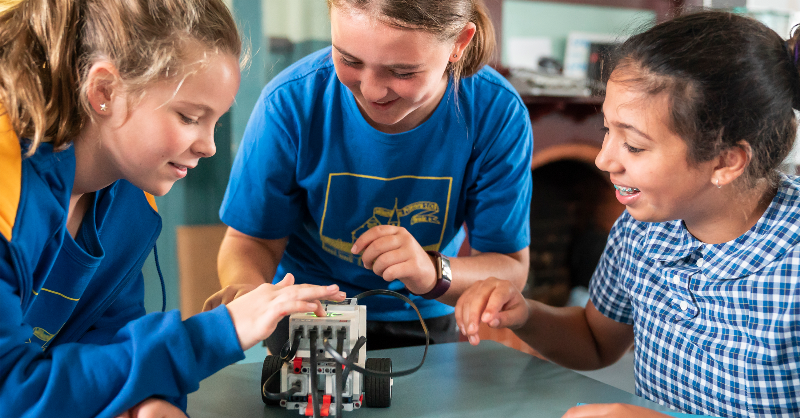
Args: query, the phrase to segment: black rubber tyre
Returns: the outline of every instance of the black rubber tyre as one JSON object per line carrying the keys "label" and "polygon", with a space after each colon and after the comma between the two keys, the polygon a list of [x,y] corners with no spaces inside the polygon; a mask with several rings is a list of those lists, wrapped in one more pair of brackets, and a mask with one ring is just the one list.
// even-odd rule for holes
{"label": "black rubber tyre", "polygon": [[[368,407],[385,408],[391,405],[392,392],[391,377],[375,376],[365,376],[364,391],[364,404]],[[365,365],[366,370],[373,370],[383,372],[392,372],[392,361],[388,358],[367,358]]]}
{"label": "black rubber tyre", "polygon": [[281,380],[280,371],[282,364],[281,357],[274,355],[268,355],[265,359],[263,364],[261,382],[262,401],[267,405],[276,406],[280,404],[280,400],[271,400],[266,398],[263,393],[264,385],[266,381],[272,374],[277,372],[277,374],[266,388],[266,391],[272,393],[279,393]]}

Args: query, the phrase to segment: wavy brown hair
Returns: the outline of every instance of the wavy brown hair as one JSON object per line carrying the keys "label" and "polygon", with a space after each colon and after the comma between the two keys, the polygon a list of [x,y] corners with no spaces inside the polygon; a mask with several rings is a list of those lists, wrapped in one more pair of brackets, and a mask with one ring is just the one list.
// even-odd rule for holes
{"label": "wavy brown hair", "polygon": [[115,66],[125,89],[134,92],[141,92],[152,83],[185,74],[188,57],[200,46],[214,53],[226,53],[241,57],[241,41],[232,15],[221,0],[24,0],[0,12],[0,103],[5,109],[18,136],[29,139],[28,155],[32,154],[42,141],[50,141],[57,149],[71,143],[92,113],[86,94],[88,70],[98,60],[107,60]]}
{"label": "wavy brown hair", "polygon": [[388,25],[404,29],[421,30],[434,34],[441,42],[455,39],[469,22],[476,24],[476,32],[472,40],[465,50],[462,58],[455,63],[449,63],[448,69],[456,86],[461,78],[471,76],[478,72],[482,67],[490,62],[495,52],[496,44],[494,29],[486,8],[482,0],[327,0],[329,8],[346,6],[372,13]]}

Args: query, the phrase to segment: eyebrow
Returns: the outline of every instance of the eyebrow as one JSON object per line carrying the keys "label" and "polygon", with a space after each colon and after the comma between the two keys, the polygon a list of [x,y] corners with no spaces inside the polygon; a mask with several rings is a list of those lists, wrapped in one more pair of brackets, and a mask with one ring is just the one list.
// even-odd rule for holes
{"label": "eyebrow", "polygon": [[179,101],[178,104],[193,107],[198,109],[205,113],[213,113],[213,109],[210,107],[204,104],[196,103],[185,101]]}
{"label": "eyebrow", "polygon": [[[651,141],[654,139],[642,131],[638,129],[632,125],[620,122],[614,122],[613,125],[620,128],[632,131],[642,137]],[[608,123],[608,121],[605,116],[604,112],[601,111],[601,113],[605,122]]]}
{"label": "eyebrow", "polygon": [[[424,66],[421,64],[392,64],[384,66],[391,69],[415,70],[422,68]],[[361,61],[358,58],[347,52],[335,45],[332,46],[341,54],[353,59]]]}

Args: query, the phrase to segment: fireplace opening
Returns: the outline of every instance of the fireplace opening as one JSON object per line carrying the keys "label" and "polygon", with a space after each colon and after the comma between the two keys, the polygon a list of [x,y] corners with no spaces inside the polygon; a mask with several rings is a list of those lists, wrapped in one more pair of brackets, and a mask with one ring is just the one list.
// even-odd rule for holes
{"label": "fireplace opening", "polygon": [[587,287],[604,248],[611,226],[625,208],[616,199],[608,176],[594,166],[594,156],[598,150],[570,155],[567,148],[566,155],[560,156],[551,155],[538,165],[534,162],[532,169],[532,192],[530,222],[531,234],[529,278],[523,292],[523,296],[554,306],[564,306],[569,299],[571,290],[577,286]]}

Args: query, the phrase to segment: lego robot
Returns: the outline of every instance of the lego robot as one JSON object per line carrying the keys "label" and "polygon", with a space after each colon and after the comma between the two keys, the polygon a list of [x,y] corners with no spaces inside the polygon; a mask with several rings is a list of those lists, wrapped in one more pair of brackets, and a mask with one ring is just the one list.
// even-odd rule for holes
{"label": "lego robot", "polygon": [[328,316],[318,317],[313,313],[298,313],[290,315],[289,324],[291,345],[285,347],[281,355],[270,355],[266,357],[262,371],[262,400],[268,405],[279,405],[288,409],[297,409],[300,414],[307,416],[340,416],[341,411],[351,411],[364,405],[370,407],[389,407],[391,403],[393,379],[391,358],[366,358],[366,306],[358,305],[355,297],[341,302],[328,302],[323,305]]}

